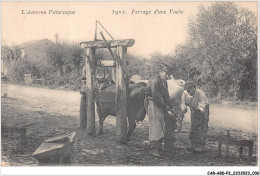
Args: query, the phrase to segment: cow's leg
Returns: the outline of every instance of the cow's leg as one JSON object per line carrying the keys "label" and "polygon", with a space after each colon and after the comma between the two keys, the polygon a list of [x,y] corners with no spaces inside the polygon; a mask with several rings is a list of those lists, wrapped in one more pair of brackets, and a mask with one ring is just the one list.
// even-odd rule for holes
{"label": "cow's leg", "polygon": [[104,134],[103,128],[103,124],[106,117],[104,117],[100,116],[99,119],[99,127],[98,134]]}
{"label": "cow's leg", "polygon": [[97,133],[99,134],[103,134],[104,133],[103,130],[103,125],[105,118],[106,120],[107,115],[106,115],[102,113],[101,112],[100,108],[102,107],[98,107],[97,110],[97,111],[99,118],[99,129]]}
{"label": "cow's leg", "polygon": [[146,113],[145,108],[143,106],[139,107],[138,108],[129,106],[128,113],[128,121],[129,127],[127,137],[127,141],[131,140],[130,139],[130,135],[131,136],[133,132],[136,127],[136,122],[141,121],[143,121],[145,117]]}
{"label": "cow's leg", "polygon": [[136,123],[133,117],[129,116],[128,119],[129,127],[127,135],[127,141],[130,141],[130,136],[131,136],[133,132],[136,127]]}

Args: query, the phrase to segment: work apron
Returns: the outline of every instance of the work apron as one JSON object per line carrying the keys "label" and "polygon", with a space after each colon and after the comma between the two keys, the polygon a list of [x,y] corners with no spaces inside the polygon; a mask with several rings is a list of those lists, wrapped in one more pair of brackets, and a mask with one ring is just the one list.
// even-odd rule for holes
{"label": "work apron", "polygon": [[147,112],[149,119],[149,141],[157,141],[163,138],[164,136],[165,129],[164,118],[164,111],[163,109],[158,107],[152,100],[149,100],[148,109],[148,114]]}

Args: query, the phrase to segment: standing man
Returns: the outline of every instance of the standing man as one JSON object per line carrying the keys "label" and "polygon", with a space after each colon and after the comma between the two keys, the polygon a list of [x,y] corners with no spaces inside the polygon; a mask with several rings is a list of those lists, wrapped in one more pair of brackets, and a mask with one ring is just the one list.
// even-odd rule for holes
{"label": "standing man", "polygon": [[[172,108],[168,91],[168,88],[166,80],[170,74],[169,70],[164,66],[159,72],[159,74],[151,78],[148,82],[145,91],[145,105],[149,119],[149,138],[150,144],[151,154],[156,157],[160,157],[163,149],[163,145],[162,145],[164,137],[165,137],[166,146],[173,151],[174,143],[174,132],[173,125],[171,117],[172,115],[170,111]],[[164,136],[168,133],[167,137]],[[165,121],[167,121],[166,123],[165,125]],[[170,137],[168,137],[169,135],[170,133]],[[166,132],[167,129],[167,133]]]}
{"label": "standing man", "polygon": [[191,113],[191,131],[189,137],[191,141],[191,147],[187,148],[189,149],[196,152],[203,152],[206,141],[207,135],[208,126],[209,118],[209,105],[208,100],[205,94],[202,90],[196,88],[195,84],[191,82],[187,82],[184,87],[184,90],[187,90],[188,94],[185,97],[185,103],[190,107]]}

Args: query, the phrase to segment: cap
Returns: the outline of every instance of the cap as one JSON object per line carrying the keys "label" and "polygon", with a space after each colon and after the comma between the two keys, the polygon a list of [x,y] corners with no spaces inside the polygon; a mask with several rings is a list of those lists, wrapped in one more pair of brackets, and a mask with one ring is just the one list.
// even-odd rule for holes
{"label": "cap", "polygon": [[186,84],[185,82],[184,89],[185,90],[191,90],[192,88],[196,88],[196,85],[192,82],[187,82]]}

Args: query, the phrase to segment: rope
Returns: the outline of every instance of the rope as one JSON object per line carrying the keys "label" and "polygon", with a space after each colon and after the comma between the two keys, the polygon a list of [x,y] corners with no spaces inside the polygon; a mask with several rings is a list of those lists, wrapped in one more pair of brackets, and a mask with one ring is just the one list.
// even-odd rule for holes
{"label": "rope", "polygon": [[101,89],[99,85],[97,80],[95,80],[97,79],[93,80],[93,85],[95,93],[96,97],[95,95],[96,101],[99,105],[101,101]]}
{"label": "rope", "polygon": [[111,35],[100,22],[97,20],[97,24],[98,22],[99,24],[105,31],[111,38],[111,39],[115,40],[114,39]]}
{"label": "rope", "polygon": [[101,98],[102,94],[101,89],[99,85],[97,80],[95,79],[93,80],[93,84],[95,95],[95,100],[97,105],[97,109],[99,113],[99,117],[100,115],[103,119],[103,113],[101,103]]}
{"label": "rope", "polygon": [[[114,40],[114,38],[112,36],[105,28],[97,19],[96,21],[95,34],[94,41],[98,40],[97,39],[97,26],[98,28],[97,24],[99,24],[111,38]],[[110,73],[109,72],[107,67],[105,67],[104,71],[106,69],[108,73],[110,78],[113,80],[113,79]]]}

